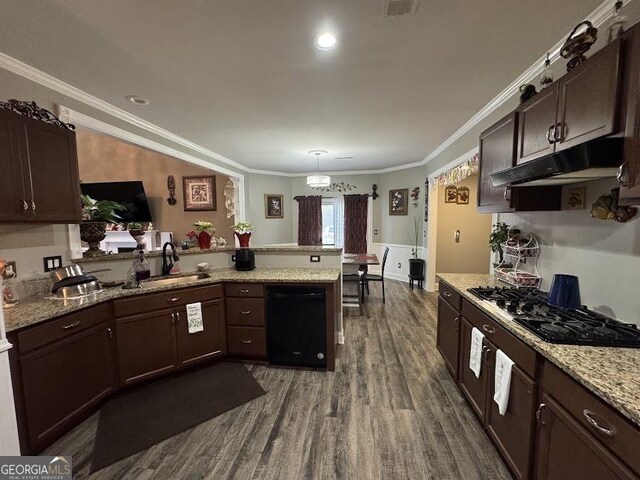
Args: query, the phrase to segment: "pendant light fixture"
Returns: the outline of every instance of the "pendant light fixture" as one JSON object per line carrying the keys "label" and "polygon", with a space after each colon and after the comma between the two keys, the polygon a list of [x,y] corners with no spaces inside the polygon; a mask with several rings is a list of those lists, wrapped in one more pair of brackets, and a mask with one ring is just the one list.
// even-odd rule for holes
{"label": "pendant light fixture", "polygon": [[307,176],[307,184],[309,187],[316,188],[326,187],[330,186],[331,182],[330,176],[320,174],[319,165],[319,159],[321,155],[328,153],[326,150],[311,150],[307,153],[316,157],[316,174]]}

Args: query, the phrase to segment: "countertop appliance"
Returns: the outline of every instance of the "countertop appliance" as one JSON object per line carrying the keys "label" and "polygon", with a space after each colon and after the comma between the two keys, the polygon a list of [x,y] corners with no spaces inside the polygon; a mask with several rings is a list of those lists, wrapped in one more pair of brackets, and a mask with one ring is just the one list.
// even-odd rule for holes
{"label": "countertop appliance", "polygon": [[236,270],[241,271],[250,271],[255,269],[255,255],[252,249],[243,248],[241,249],[237,249],[235,255],[235,266]]}
{"label": "countertop appliance", "polygon": [[326,368],[327,363],[326,306],[326,290],[322,287],[296,286],[272,286],[267,288],[267,343],[268,357],[271,364],[320,368]]}
{"label": "countertop appliance", "polygon": [[483,301],[488,309],[505,319],[516,322],[547,342],[559,344],[618,347],[640,348],[640,331],[635,325],[624,323],[583,307],[576,309],[564,309],[551,305],[547,302],[548,294],[536,289],[519,289],[511,287],[478,287],[467,290]]}

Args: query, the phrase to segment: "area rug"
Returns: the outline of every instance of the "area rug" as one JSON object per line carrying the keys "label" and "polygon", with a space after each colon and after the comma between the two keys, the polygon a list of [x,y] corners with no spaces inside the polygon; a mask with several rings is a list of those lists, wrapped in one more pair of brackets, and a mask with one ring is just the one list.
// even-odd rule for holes
{"label": "area rug", "polygon": [[266,393],[243,364],[225,362],[177,376],[121,395],[108,402],[100,411],[91,469],[92,473],[174,436],[263,395]]}

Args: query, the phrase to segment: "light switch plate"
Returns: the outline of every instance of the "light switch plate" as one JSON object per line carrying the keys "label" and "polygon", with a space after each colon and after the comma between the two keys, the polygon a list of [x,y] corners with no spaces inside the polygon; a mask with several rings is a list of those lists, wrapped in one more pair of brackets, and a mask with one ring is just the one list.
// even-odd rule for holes
{"label": "light switch plate", "polygon": [[48,257],[43,257],[43,264],[45,272],[49,272],[54,271],[62,267],[62,256],[50,256]]}

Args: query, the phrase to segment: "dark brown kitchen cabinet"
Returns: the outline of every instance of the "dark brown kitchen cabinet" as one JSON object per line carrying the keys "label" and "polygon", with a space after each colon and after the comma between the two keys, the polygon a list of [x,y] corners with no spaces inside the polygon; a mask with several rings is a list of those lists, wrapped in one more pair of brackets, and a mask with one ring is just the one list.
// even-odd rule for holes
{"label": "dark brown kitchen cabinet", "polygon": [[480,134],[479,147],[480,160],[478,180],[478,201],[477,206],[479,212],[497,213],[513,211],[508,189],[510,187],[494,187],[491,181],[490,174],[510,168],[514,165],[517,125],[517,115],[514,111]]}
{"label": "dark brown kitchen cabinet", "polygon": [[118,358],[120,381],[123,384],[133,383],[174,369],[177,363],[177,356],[175,330],[174,326],[176,315],[174,308],[159,311],[116,319],[116,333],[118,349]]}
{"label": "dark brown kitchen cabinet", "polygon": [[473,410],[480,419],[484,421],[487,400],[488,370],[486,363],[486,344],[483,344],[483,355],[481,368],[479,377],[476,377],[474,372],[469,367],[471,345],[471,336],[473,326],[466,318],[462,317],[461,321],[459,386],[465,396],[470,403]]}
{"label": "dark brown kitchen cabinet", "polygon": [[559,210],[561,206],[561,188],[556,186],[513,187],[509,186],[494,187],[491,181],[491,174],[515,166],[516,140],[518,129],[518,116],[514,111],[480,134],[479,155],[478,197],[477,210],[482,213],[500,213],[516,211],[540,211]]}
{"label": "dark brown kitchen cabinet", "polygon": [[545,393],[542,397],[542,402],[537,411],[539,429],[537,453],[536,478],[540,480],[577,480],[592,479],[605,480],[638,479],[631,471],[612,454],[595,440],[566,410],[549,395]]}
{"label": "dark brown kitchen cabinet", "polygon": [[[44,223],[77,223],[81,221],[81,208],[75,132],[71,130],[4,110],[0,110],[0,153],[3,163],[9,167],[9,175],[1,180],[3,188],[0,220],[9,223],[37,222]],[[8,181],[13,185],[7,186]]]}
{"label": "dark brown kitchen cabinet", "polygon": [[[88,411],[115,388],[116,384],[114,362],[114,343],[112,325],[109,321],[102,324],[83,330],[13,359],[19,366],[19,372],[12,371],[14,383],[18,399],[22,399],[23,403],[16,402],[17,411],[25,413],[21,417],[21,442],[24,453],[38,451],[77,423],[78,418]],[[85,315],[91,315],[90,309]]]}
{"label": "dark brown kitchen cabinet", "polygon": [[437,347],[441,354],[447,367],[456,380],[458,377],[459,352],[460,340],[460,315],[441,295],[438,299],[437,341]]}
{"label": "dark brown kitchen cabinet", "polygon": [[226,354],[226,331],[224,305],[223,299],[202,303],[203,331],[189,334],[188,327],[186,308],[176,309],[176,339],[179,365],[186,365],[198,361]]}
{"label": "dark brown kitchen cabinet", "polygon": [[617,116],[618,96],[620,81],[620,58],[621,44],[619,39],[602,48],[586,61],[523,104],[517,109],[518,115],[517,164],[521,164],[615,132]]}
{"label": "dark brown kitchen cabinet", "polygon": [[516,163],[520,164],[550,154],[554,152],[554,144],[551,135],[556,123],[558,92],[558,84],[554,83],[520,106],[517,111],[518,121],[517,154]]}

